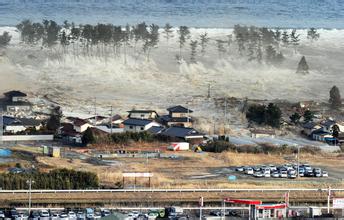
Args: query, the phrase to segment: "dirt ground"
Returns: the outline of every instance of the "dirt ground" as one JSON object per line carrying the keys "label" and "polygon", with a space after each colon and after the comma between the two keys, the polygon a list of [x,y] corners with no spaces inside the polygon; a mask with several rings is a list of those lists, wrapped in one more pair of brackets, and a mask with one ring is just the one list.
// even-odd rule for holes
{"label": "dirt ground", "polygon": [[[253,154],[224,152],[219,154],[213,153],[175,152],[168,152],[163,153],[163,158],[120,158],[99,160],[95,159],[80,159],[54,158],[43,156],[37,156],[36,159],[38,163],[47,170],[55,168],[66,168],[79,170],[90,171],[97,173],[101,183],[109,186],[122,185],[122,172],[151,172],[154,176],[151,180],[151,187],[170,188],[202,188],[206,187],[213,188],[229,187],[244,188],[253,188],[257,187],[261,188],[282,187],[339,187],[344,186],[344,156],[340,154],[320,154],[316,155],[302,154],[300,157],[300,163],[308,163],[314,167],[320,167],[329,172],[329,178],[303,178],[299,180],[263,178],[258,179],[240,174],[234,171],[234,166],[244,166],[248,165],[253,166],[265,164],[271,164],[278,165],[296,162],[295,155],[288,156],[284,155]],[[148,185],[148,179],[136,179],[136,187],[143,187]],[[125,183],[125,187],[133,187],[134,183],[134,179],[126,179]],[[237,175],[237,181],[228,181],[228,175]]]}

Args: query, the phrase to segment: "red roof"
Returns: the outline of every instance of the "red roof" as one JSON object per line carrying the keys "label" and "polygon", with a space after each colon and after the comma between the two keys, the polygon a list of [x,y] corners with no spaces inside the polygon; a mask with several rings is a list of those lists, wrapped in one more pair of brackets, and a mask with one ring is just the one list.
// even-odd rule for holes
{"label": "red roof", "polygon": [[262,203],[262,201],[258,200],[253,200],[237,199],[231,199],[227,198],[223,201],[225,202],[238,204],[253,205],[261,205]]}
{"label": "red roof", "polygon": [[257,204],[256,209],[284,209],[288,207],[287,204],[283,203],[284,204],[270,204],[258,205]]}

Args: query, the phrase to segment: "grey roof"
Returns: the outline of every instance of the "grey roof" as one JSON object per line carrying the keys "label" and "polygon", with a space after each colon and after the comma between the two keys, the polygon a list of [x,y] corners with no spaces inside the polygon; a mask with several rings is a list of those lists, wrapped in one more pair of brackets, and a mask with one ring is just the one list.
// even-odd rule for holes
{"label": "grey roof", "polygon": [[161,117],[161,120],[165,122],[186,122],[190,121],[188,122],[193,122],[193,120],[190,116],[188,120],[188,117],[170,117],[169,115],[165,115]]}
{"label": "grey roof", "polygon": [[174,137],[183,138],[193,136],[203,136],[203,134],[202,134],[196,130],[192,128],[181,127],[173,126],[166,129],[162,132],[162,134],[167,136]]}
{"label": "grey roof", "polygon": [[137,110],[133,109],[133,110],[128,111],[128,113],[150,113],[155,112],[156,114],[156,111],[154,110]]}
{"label": "grey roof", "polygon": [[153,126],[147,130],[149,132],[155,134],[161,133],[161,131],[165,128],[161,126]]}
{"label": "grey roof", "polygon": [[193,111],[180,105],[176,105],[178,106],[174,106],[167,109],[169,112],[185,113],[192,113]]}
{"label": "grey roof", "polygon": [[13,124],[16,120],[14,117],[7,116],[3,116],[3,125],[5,126]]}
{"label": "grey roof", "polygon": [[322,129],[318,129],[314,131],[313,130],[312,135],[315,134],[321,135],[324,134],[331,134],[331,133],[323,131]]}
{"label": "grey roof", "polygon": [[38,126],[42,123],[40,122],[42,121],[34,119],[30,118],[17,118],[6,116],[4,116],[3,119],[4,126],[10,126],[8,125],[16,126],[14,125],[23,126]]}
{"label": "grey roof", "polygon": [[303,128],[307,129],[311,129],[315,127],[317,124],[318,123],[312,122],[308,122],[304,124],[303,127]]}
{"label": "grey roof", "polygon": [[125,125],[143,126],[145,126],[154,121],[150,120],[144,119],[141,119],[130,118],[126,120],[122,123]]}
{"label": "grey roof", "polygon": [[10,97],[25,97],[28,95],[20,91],[14,90],[13,90],[5,93],[4,94],[5,96]]}
{"label": "grey roof", "polygon": [[337,123],[333,120],[327,120],[327,121],[320,123],[324,126],[329,127]]}

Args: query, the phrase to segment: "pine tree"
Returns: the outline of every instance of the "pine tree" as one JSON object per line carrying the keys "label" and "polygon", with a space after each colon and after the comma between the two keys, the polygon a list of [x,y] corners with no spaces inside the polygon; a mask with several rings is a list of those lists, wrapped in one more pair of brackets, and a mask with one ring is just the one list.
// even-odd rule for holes
{"label": "pine tree", "polygon": [[205,54],[207,45],[210,39],[208,36],[209,35],[205,32],[204,34],[200,34],[200,39],[201,51],[203,57]]}
{"label": "pine tree", "polygon": [[313,42],[314,41],[318,40],[320,37],[320,35],[315,28],[310,28],[307,33],[307,38]]}
{"label": "pine tree", "polygon": [[173,29],[172,31],[173,25],[172,27],[169,23],[165,23],[167,24],[164,26],[164,31],[163,31],[165,39],[166,39],[167,43],[168,43],[170,38],[173,37]]}
{"label": "pine tree", "polygon": [[337,86],[333,86],[330,91],[330,96],[329,103],[330,103],[332,108],[336,109],[341,107],[342,103],[340,92]]}
{"label": "pine tree", "polygon": [[281,41],[282,39],[282,42],[284,46],[288,46],[290,42],[289,41],[289,35],[287,31],[283,31]]}
{"label": "pine tree", "polygon": [[299,44],[300,38],[299,39],[300,35],[301,34],[297,34],[296,29],[293,29],[291,34],[290,37],[291,42],[294,47],[294,51],[296,54],[297,49],[296,49]]}
{"label": "pine tree", "polygon": [[199,42],[191,40],[190,46],[191,48],[190,62],[192,63],[196,63],[197,62],[196,60],[196,56],[197,50],[196,52],[198,43]]}
{"label": "pine tree", "polygon": [[298,65],[298,67],[296,73],[304,74],[308,74],[309,72],[309,67],[306,60],[305,56],[303,56],[300,61]]}
{"label": "pine tree", "polygon": [[186,42],[190,37],[190,31],[188,27],[186,26],[180,26],[178,31],[179,37],[179,57],[181,60],[182,56],[182,49],[184,46],[184,45]]}
{"label": "pine tree", "polygon": [[11,40],[12,36],[8,34],[10,33],[5,31],[1,36],[0,34],[0,47],[4,47],[8,46]]}

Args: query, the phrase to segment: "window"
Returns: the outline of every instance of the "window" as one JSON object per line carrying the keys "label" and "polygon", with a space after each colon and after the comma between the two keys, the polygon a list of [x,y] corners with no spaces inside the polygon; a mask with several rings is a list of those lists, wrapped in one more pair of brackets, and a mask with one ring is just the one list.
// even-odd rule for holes
{"label": "window", "polygon": [[141,127],[140,130],[144,130],[144,127]]}
{"label": "window", "polygon": [[145,115],[143,114],[141,114],[141,118],[144,118]]}
{"label": "window", "polygon": [[133,129],[133,126],[129,126],[130,129]]}

